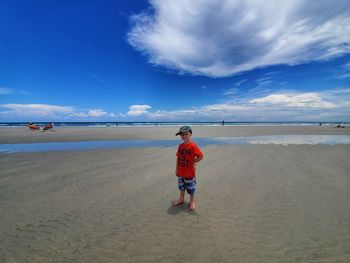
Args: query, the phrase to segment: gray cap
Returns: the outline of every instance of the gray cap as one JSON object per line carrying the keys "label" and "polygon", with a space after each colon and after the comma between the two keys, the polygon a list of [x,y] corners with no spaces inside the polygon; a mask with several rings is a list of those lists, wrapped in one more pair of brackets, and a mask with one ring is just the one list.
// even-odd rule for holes
{"label": "gray cap", "polygon": [[179,131],[177,134],[176,132],[176,136],[187,131],[189,131],[192,135],[192,128],[189,126],[182,126],[179,130]]}

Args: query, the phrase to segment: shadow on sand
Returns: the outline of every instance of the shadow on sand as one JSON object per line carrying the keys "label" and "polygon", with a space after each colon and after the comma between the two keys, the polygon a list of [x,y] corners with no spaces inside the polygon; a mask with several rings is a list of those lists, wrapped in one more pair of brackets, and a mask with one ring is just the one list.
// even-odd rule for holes
{"label": "shadow on sand", "polygon": [[182,205],[174,206],[171,203],[170,206],[167,210],[167,213],[171,215],[175,215],[182,212],[185,212],[191,215],[200,215],[195,211],[197,210],[193,211],[189,210],[189,204],[188,202],[184,202]]}

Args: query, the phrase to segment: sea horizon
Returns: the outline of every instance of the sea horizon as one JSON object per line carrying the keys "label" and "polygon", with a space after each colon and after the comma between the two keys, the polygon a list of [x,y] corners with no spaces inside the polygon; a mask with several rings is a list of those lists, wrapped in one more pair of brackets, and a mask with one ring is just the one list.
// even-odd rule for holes
{"label": "sea horizon", "polygon": [[[72,122],[58,121],[56,122],[51,122],[57,127],[135,127],[142,126],[140,127],[155,126],[177,126],[181,125],[204,126],[222,126],[222,121],[155,121],[126,121],[121,122],[117,121],[89,121],[91,122],[78,121]],[[350,124],[350,121],[225,121],[223,126],[296,126],[309,126],[320,125],[320,123],[323,125]],[[27,126],[29,122],[0,122],[0,127],[23,127]],[[42,121],[38,122],[34,123],[40,126],[41,125],[46,125],[49,121]]]}

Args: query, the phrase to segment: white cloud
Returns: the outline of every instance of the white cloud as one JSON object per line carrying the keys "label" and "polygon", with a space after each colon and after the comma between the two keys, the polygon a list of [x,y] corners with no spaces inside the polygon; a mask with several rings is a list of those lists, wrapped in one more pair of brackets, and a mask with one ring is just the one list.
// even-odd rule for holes
{"label": "white cloud", "polygon": [[90,110],[88,111],[88,115],[92,117],[100,117],[113,116],[113,114],[112,114],[100,109],[93,109],[95,110]]}
{"label": "white cloud", "polygon": [[74,111],[73,107],[67,106],[52,105],[44,104],[0,104],[0,108],[4,108],[9,109],[8,113],[12,113],[13,115],[22,116],[39,116],[43,117],[48,116],[53,116],[65,114],[68,114]]}
{"label": "white cloud", "polygon": [[132,116],[137,116],[147,114],[149,109],[152,107],[148,105],[131,105],[129,108],[129,112],[128,110],[127,115]]}
{"label": "white cloud", "polygon": [[266,94],[262,97],[240,97],[242,94],[237,94],[238,98],[233,98],[227,93],[228,100],[221,103],[211,104],[200,106],[168,111],[162,110],[149,111],[150,106],[143,115],[135,115],[132,117],[142,117],[143,120],[164,121],[193,121],[197,120],[204,121],[219,121],[223,119],[230,121],[325,121],[330,120],[337,121],[341,120],[344,121],[349,120],[350,112],[350,89],[346,88],[333,88],[335,89],[319,92],[302,92],[290,91],[287,93],[281,93],[283,92]]}
{"label": "white cloud", "polygon": [[122,117],[126,115],[122,114],[117,114],[105,111],[101,109],[78,109],[72,106],[66,106],[43,104],[0,104],[0,108],[3,108],[7,110],[0,111],[0,117],[5,118],[22,118],[47,119],[71,119],[82,118],[86,119],[93,118],[99,118]]}
{"label": "white cloud", "polygon": [[240,91],[236,88],[229,88],[231,89],[224,90],[222,94],[227,96],[231,96],[237,94],[238,91]]}
{"label": "white cloud", "polygon": [[288,107],[317,108],[327,109],[336,107],[331,103],[323,100],[318,93],[302,93],[300,94],[274,94],[270,95],[260,98],[253,99],[248,102],[252,103],[269,105],[267,104],[274,104]]}
{"label": "white cloud", "polygon": [[336,75],[335,76],[336,78],[341,79],[350,78],[350,62],[345,64],[337,70],[339,71],[339,73],[338,71]]}
{"label": "white cloud", "polygon": [[272,83],[273,82],[271,77],[269,76],[267,77],[262,77],[256,80],[256,82],[258,85],[259,86],[257,87],[266,86]]}
{"label": "white cloud", "polygon": [[236,86],[240,86],[242,84],[247,81],[247,79],[243,79],[239,81],[236,83]]}
{"label": "white cloud", "polygon": [[[335,89],[324,91],[320,93],[321,96],[341,110],[345,111],[344,112],[344,113],[349,110],[350,110],[350,88],[335,88]],[[349,115],[350,117],[350,112]]]}
{"label": "white cloud", "polygon": [[28,95],[29,93],[28,91],[19,89],[16,89],[4,87],[0,87],[0,95],[17,94]]}
{"label": "white cloud", "polygon": [[0,119],[17,119],[34,121],[39,120],[62,120],[87,121],[91,120],[136,121],[141,120],[148,121],[219,121],[223,119],[227,121],[323,121],[331,120],[336,121],[350,121],[350,88],[344,87],[339,87],[317,92],[298,92],[291,90],[287,92],[280,91],[269,92],[265,90],[258,95],[252,96],[256,92],[243,94],[239,92],[233,97],[228,94],[226,96],[227,100],[215,103],[200,106],[168,110],[157,109],[152,111],[152,107],[146,104],[140,105],[131,105],[126,114],[108,112],[102,109],[80,109],[70,106],[66,106],[42,104],[0,104],[0,108],[7,109],[0,112]]}
{"label": "white cloud", "polygon": [[0,95],[3,95],[10,94],[14,93],[12,89],[7,88],[3,87],[0,87]]}
{"label": "white cloud", "polygon": [[292,65],[317,60],[323,60],[339,56],[350,52],[350,6],[348,0],[323,0],[315,2],[306,0],[285,1],[273,0],[265,1],[243,0],[179,0],[175,1],[165,0],[150,0],[152,9],[131,17],[132,27],[128,35],[128,41],[135,48],[148,56],[150,63],[183,72],[215,77],[226,76],[264,66],[280,64],[287,64]]}
{"label": "white cloud", "polygon": [[251,106],[243,105],[239,105],[231,103],[220,103],[218,104],[211,104],[197,107],[193,107],[186,109],[182,109],[170,111],[159,110],[152,112],[147,112],[147,118],[151,120],[177,120],[179,121],[188,120],[192,121],[197,120],[199,121],[204,120],[217,120],[223,118],[227,118],[234,119],[236,114],[244,112],[248,112]]}
{"label": "white cloud", "polygon": [[105,111],[101,109],[91,109],[91,110],[75,112],[71,114],[70,115],[70,116],[79,117],[90,117],[94,118],[107,117],[114,117],[118,116],[118,114],[110,113]]}

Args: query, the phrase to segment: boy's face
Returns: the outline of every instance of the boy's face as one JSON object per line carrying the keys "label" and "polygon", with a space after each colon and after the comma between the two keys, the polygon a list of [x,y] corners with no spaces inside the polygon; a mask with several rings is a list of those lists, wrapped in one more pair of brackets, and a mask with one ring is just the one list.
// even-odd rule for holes
{"label": "boy's face", "polygon": [[181,138],[185,143],[189,141],[191,137],[191,133],[189,131],[185,131],[187,132],[184,132],[180,134]]}

